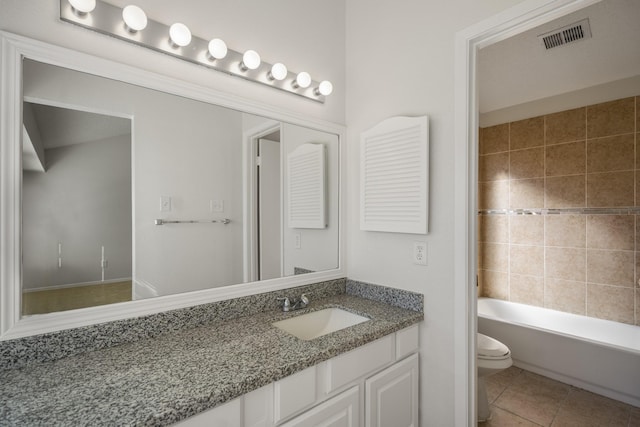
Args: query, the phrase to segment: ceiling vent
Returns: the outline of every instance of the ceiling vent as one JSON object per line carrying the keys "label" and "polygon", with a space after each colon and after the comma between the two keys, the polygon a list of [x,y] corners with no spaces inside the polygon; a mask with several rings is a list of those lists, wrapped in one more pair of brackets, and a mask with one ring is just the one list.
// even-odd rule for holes
{"label": "ceiling vent", "polygon": [[585,39],[591,38],[591,32],[588,18],[580,21],[538,36],[547,50]]}

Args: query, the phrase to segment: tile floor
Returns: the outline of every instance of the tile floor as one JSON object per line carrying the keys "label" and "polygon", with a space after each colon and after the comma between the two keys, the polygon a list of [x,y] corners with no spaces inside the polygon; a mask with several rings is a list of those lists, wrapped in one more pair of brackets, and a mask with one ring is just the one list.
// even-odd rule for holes
{"label": "tile floor", "polygon": [[640,427],[640,408],[607,398],[515,367],[506,370],[487,378],[487,392],[492,411],[492,419],[483,423],[478,423],[478,427],[538,427],[542,426],[561,427],[598,427],[602,426],[617,427]]}

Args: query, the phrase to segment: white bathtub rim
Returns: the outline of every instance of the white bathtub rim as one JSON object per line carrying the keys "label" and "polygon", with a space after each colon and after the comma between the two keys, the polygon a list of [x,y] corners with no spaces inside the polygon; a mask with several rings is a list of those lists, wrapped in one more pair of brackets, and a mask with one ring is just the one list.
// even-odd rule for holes
{"label": "white bathtub rim", "polygon": [[[586,342],[606,348],[612,348],[636,355],[640,355],[640,326],[633,325],[602,319],[595,318],[534,306],[491,298],[481,297],[478,300],[478,316],[484,318],[502,323],[515,325],[561,336],[568,338]],[[622,344],[607,337],[592,338],[565,331],[542,326],[513,319],[506,319],[499,316],[483,313],[481,309],[483,302],[498,304],[512,305],[520,308],[524,310],[545,312],[544,313],[557,315],[582,322],[600,324],[628,331],[632,338],[636,337],[635,341],[629,344],[636,344],[632,348],[627,343]]]}

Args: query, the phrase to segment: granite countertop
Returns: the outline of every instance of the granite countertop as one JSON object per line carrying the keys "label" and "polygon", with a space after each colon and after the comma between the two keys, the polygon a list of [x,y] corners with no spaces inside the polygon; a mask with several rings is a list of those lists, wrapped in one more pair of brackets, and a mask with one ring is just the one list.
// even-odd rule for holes
{"label": "granite countertop", "polygon": [[[288,313],[269,311],[164,335],[22,368],[0,372],[0,425],[168,425],[213,407],[354,348],[421,321],[424,313],[409,310],[348,294],[341,294],[313,301],[307,309]],[[272,322],[327,307],[339,307],[369,317],[370,321],[309,341],[303,341],[272,326]]]}

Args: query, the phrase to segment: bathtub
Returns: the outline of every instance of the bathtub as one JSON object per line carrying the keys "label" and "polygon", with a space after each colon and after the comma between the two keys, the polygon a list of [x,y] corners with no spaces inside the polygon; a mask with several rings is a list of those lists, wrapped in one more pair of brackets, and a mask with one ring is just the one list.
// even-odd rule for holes
{"label": "bathtub", "polygon": [[478,298],[478,331],[497,339],[510,348],[515,366],[599,394],[640,407],[640,327],[537,307],[487,298]]}

